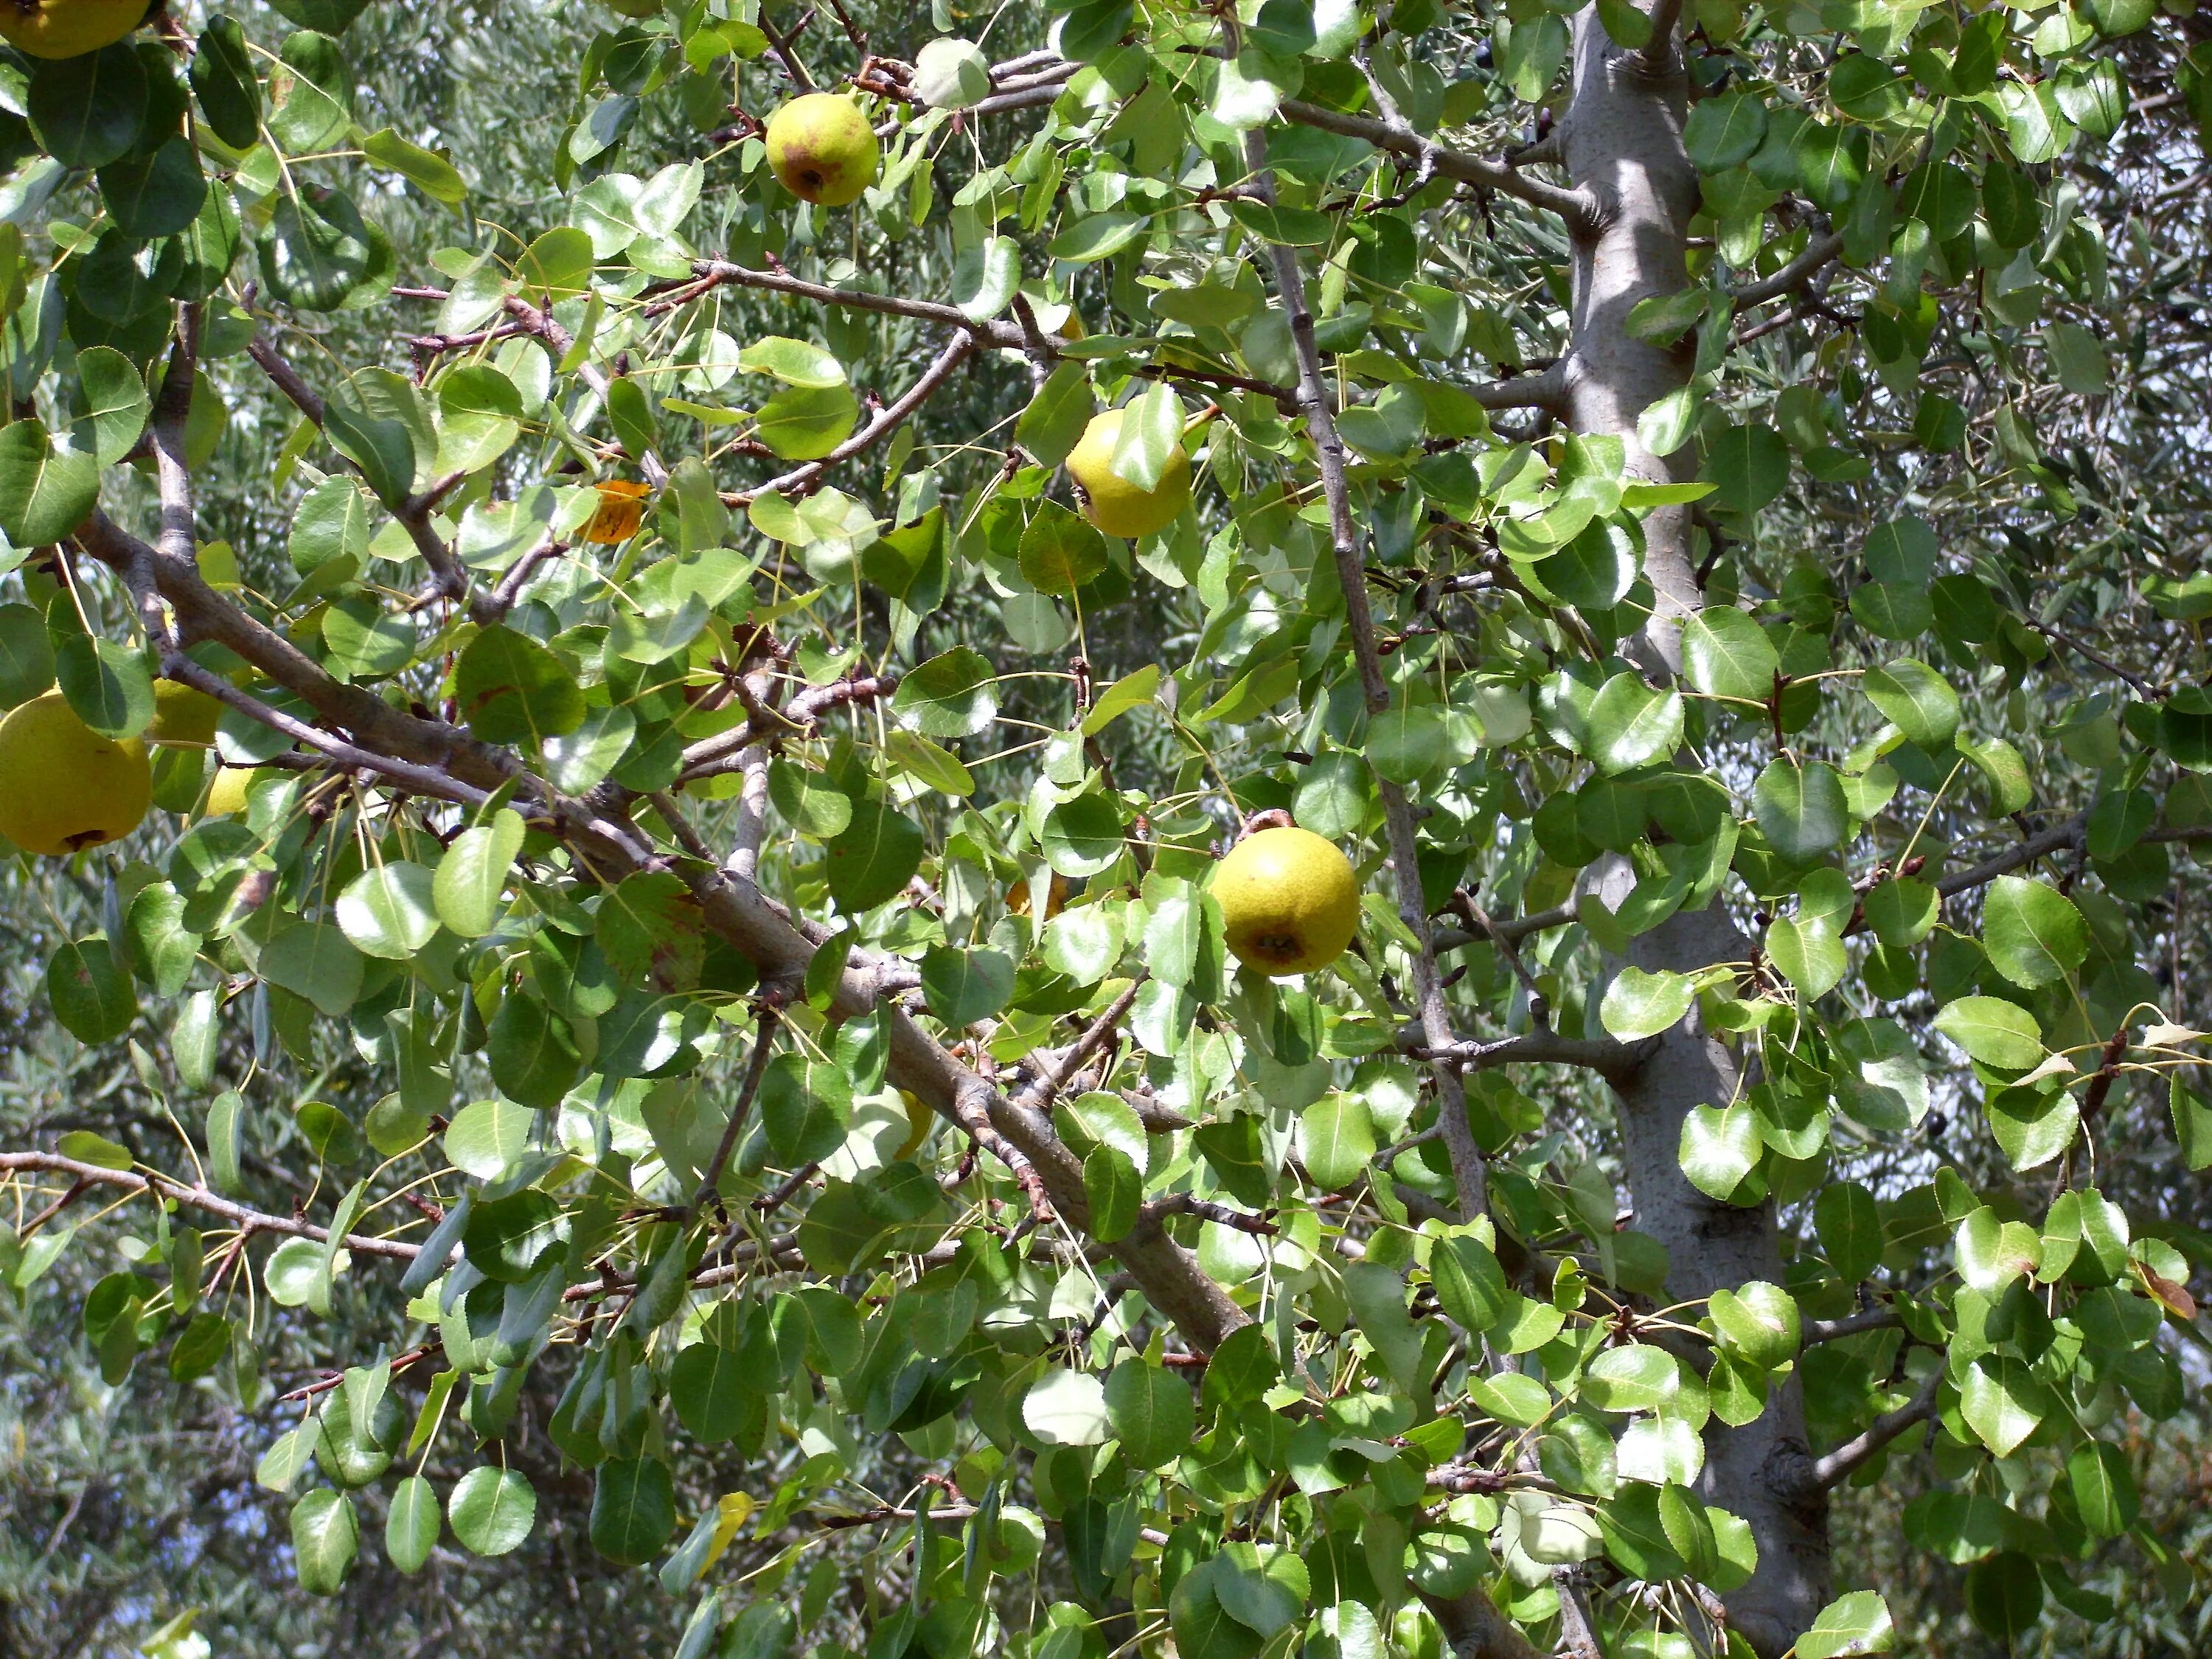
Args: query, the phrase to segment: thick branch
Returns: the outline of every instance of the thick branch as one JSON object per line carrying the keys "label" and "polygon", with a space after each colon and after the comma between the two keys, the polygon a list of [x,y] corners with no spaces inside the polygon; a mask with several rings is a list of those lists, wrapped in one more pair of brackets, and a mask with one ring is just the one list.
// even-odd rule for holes
{"label": "thick branch", "polygon": [[1834,1320],[1808,1320],[1802,1322],[1801,1339],[1803,1346],[1812,1346],[1870,1331],[1899,1328],[1903,1323],[1900,1316],[1893,1308],[1877,1305]]}
{"label": "thick branch", "polygon": [[1467,389],[1474,400],[1487,410],[1540,409],[1563,417],[1568,407],[1567,369],[1565,359],[1534,374],[1480,384]]}
{"label": "thick branch", "polygon": [[1484,1042],[1455,1039],[1442,1045],[1423,1041],[1425,1032],[1409,1029],[1401,1046],[1413,1056],[1459,1073],[1491,1069],[1511,1064],[1557,1064],[1589,1069],[1613,1080],[1633,1074],[1655,1046],[1651,1039],[1632,1045],[1608,1038],[1574,1038],[1542,1031]]}
{"label": "thick branch", "polygon": [[[393,510],[431,573],[434,594],[458,601],[469,597],[472,617],[485,626],[496,622],[503,611],[494,608],[490,595],[471,594],[468,573],[430,521],[436,505],[460,480],[457,477],[397,504]],[[316,427],[325,427],[326,405],[268,339],[258,334],[248,346],[249,354],[278,390]],[[174,551],[165,544],[164,552]]]}
{"label": "thick branch", "polygon": [[1489,160],[1439,145],[1403,125],[1288,100],[1280,106],[1280,113],[1291,121],[1362,140],[1405,158],[1437,174],[1512,197],[1534,207],[1557,214],[1576,228],[1587,227],[1595,216],[1596,203],[1588,193],[1533,178],[1501,161]]}
{"label": "thick branch", "polygon": [[647,316],[694,300],[715,287],[728,286],[793,295],[827,305],[904,317],[963,331],[985,345],[1020,351],[1025,344],[1021,330],[1015,325],[975,319],[951,305],[837,288],[802,279],[780,270],[757,270],[720,259],[695,260],[693,268],[700,280],[647,307]]}
{"label": "thick branch", "polygon": [[[1299,368],[1299,396],[1316,452],[1331,526],[1332,545],[1364,700],[1371,714],[1389,708],[1389,695],[1369,602],[1359,534],[1354,520],[1343,445],[1332,415],[1329,394],[1296,249],[1279,245],[1272,250],[1278,289],[1290,319]],[[1402,919],[1417,942],[1413,969],[1417,1009],[1428,1043],[1441,1048],[1458,1041],[1443,997],[1420,878],[1416,823],[1411,804],[1397,784],[1380,784]],[[1460,1074],[1447,1065],[1434,1067],[1438,1107],[1463,1219],[1487,1212],[1487,1164],[1468,1117]],[[1261,136],[1255,131],[1245,135],[1246,162],[1262,196],[1272,203],[1274,185]]]}
{"label": "thick branch", "polygon": [[1048,1109],[1054,1098],[1111,1038],[1129,1011],[1149,974],[1140,974],[1092,1022],[1075,1044],[1054,1063],[1045,1067],[1033,1083],[1018,1097],[1018,1104],[1032,1110]]}
{"label": "thick branch", "polygon": [[[0,1153],[0,1172],[63,1174],[82,1187],[107,1186],[129,1193],[154,1194],[232,1221],[246,1231],[327,1242],[329,1231],[294,1217],[254,1210],[205,1188],[85,1163],[57,1154],[32,1152]],[[420,1252],[420,1246],[404,1241],[349,1234],[342,1240],[346,1248],[358,1254],[411,1261]]]}
{"label": "thick branch", "polygon": [[726,505],[744,507],[767,494],[803,495],[816,488],[831,468],[872,447],[904,423],[976,349],[978,342],[974,334],[962,333],[933,362],[908,391],[828,455],[750,489],[723,495]]}
{"label": "thick branch", "polygon": [[1814,236],[1801,252],[1771,276],[1732,288],[1730,294],[1739,309],[1753,307],[1790,291],[1819,271],[1837,257],[1842,249],[1843,239],[1839,234],[1831,233]]}
{"label": "thick branch", "polygon": [[1878,1417],[1863,1433],[1817,1459],[1802,1471],[1803,1490],[1822,1493],[1841,1483],[1902,1434],[1935,1414],[1944,1371],[1938,1365],[1911,1402]]}

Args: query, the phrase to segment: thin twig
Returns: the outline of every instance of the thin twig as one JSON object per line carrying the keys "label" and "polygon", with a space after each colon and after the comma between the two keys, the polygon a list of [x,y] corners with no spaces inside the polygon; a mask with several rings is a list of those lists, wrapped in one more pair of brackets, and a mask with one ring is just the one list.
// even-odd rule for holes
{"label": "thin twig", "polygon": [[774,1006],[763,1006],[757,1018],[755,1045],[740,1091],[716,1150],[707,1166],[689,1214],[696,1216],[710,1200],[720,1205],[718,1186],[733,1152],[770,1060],[780,1017]]}

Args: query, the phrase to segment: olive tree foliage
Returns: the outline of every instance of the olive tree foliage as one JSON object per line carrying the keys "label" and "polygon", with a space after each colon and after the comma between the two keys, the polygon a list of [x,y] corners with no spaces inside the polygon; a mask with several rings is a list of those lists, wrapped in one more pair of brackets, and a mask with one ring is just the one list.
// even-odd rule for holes
{"label": "olive tree foliage", "polygon": [[[179,4],[135,42],[3,75],[9,424],[0,429],[8,697],[58,689],[97,731],[143,733],[165,679],[220,700],[219,758],[253,774],[240,811],[205,811],[213,757],[164,750],[155,817],[131,840],[26,875],[64,931],[42,969],[52,1015],[147,1103],[143,1135],[44,1130],[0,1152],[14,1206],[1,1264],[21,1295],[106,1255],[80,1321],[99,1367],[283,1431],[255,1450],[301,1587],[320,1595],[571,1542],[678,1601],[680,1653],[1041,1654],[1835,1656],[2051,1638],[2140,1653],[2191,1644],[2185,1477],[2147,1453],[2204,1370],[2194,1297],[2212,1107],[2201,1077],[2212,700],[2206,691],[2203,149],[2212,44],[2141,0],[2013,10],[1886,4],[1083,4],[1042,19],[747,4],[474,9],[470,29],[367,0],[276,0],[240,20]],[[1367,888],[1355,949],[1300,981],[1239,969],[1206,881],[1213,854],[1267,811],[1343,845]],[[879,125],[882,170],[849,210],[799,203],[764,165],[762,119],[806,88],[848,89]],[[1125,409],[1115,472],[1148,489],[1181,446],[1200,483],[1178,524],[1130,545],[1093,530],[1059,466],[1095,410]],[[1912,1498],[1840,1558],[1830,1505],[1848,1484]],[[266,1352],[281,1339],[325,1370],[280,1389]]]}

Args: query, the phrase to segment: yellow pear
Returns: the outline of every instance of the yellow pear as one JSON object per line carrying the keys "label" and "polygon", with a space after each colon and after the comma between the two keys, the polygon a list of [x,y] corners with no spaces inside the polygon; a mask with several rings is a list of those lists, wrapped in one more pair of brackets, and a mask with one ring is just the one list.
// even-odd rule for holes
{"label": "yellow pear", "polygon": [[893,1156],[899,1160],[910,1159],[921,1147],[935,1121],[935,1115],[927,1105],[911,1091],[901,1090],[897,1092],[902,1111],[908,1123],[908,1132],[906,1139]]}
{"label": "yellow pear", "polygon": [[1357,931],[1360,894],[1355,872],[1346,855],[1325,838],[1305,830],[1279,826],[1245,836],[1214,869],[1211,889],[1224,914],[1227,946],[1243,963],[1275,978],[1309,972],[1327,966],[1344,951]]}
{"label": "yellow pear", "polygon": [[149,743],[179,747],[206,748],[212,745],[223,705],[214,697],[191,686],[167,680],[155,684],[155,718],[145,738]]}
{"label": "yellow pear", "polygon": [[247,791],[258,775],[254,768],[219,767],[210,785],[202,816],[212,817],[234,815],[245,811],[248,806]]}
{"label": "yellow pear", "polygon": [[120,838],[136,828],[151,808],[152,770],[143,742],[102,738],[84,725],[60,692],[54,690],[19,707],[0,721],[0,834],[32,853],[59,857]]}
{"label": "yellow pear", "polygon": [[149,10],[149,0],[0,0],[0,37],[31,56],[53,60],[86,54],[124,39],[143,22]]}
{"label": "yellow pear", "polygon": [[813,93],[797,98],[779,109],[767,125],[765,137],[769,163],[779,182],[804,200],[826,206],[844,206],[858,199],[876,178],[880,159],[879,143],[866,117],[851,100],[837,94]]}
{"label": "yellow pear", "polygon": [[1095,526],[1108,533],[1132,540],[1159,531],[1175,521],[1192,496],[1192,473],[1188,456],[1179,445],[1171,450],[1155,488],[1144,491],[1111,470],[1125,411],[1117,408],[1092,418],[1066,461],[1067,471],[1082,492],[1085,514]]}

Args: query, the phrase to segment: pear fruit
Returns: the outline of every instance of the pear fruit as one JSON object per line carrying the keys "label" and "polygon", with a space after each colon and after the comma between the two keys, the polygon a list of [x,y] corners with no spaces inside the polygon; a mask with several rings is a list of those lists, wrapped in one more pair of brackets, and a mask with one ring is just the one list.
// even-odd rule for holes
{"label": "pear fruit", "polygon": [[202,816],[210,817],[235,815],[245,811],[248,805],[247,791],[258,775],[255,769],[223,766],[218,769],[209,789]]}
{"label": "pear fruit", "polygon": [[0,0],[0,38],[33,57],[49,59],[66,58],[88,53],[120,40],[142,26],[149,10],[149,0]]}
{"label": "pear fruit", "polygon": [[32,854],[61,857],[118,839],[137,828],[151,807],[153,782],[150,764],[143,742],[104,738],[86,726],[60,692],[55,690],[20,706],[0,721],[0,834]]}
{"label": "pear fruit", "polygon": [[1192,473],[1188,456],[1179,445],[1171,451],[1155,488],[1145,491],[1112,471],[1112,464],[1125,413],[1117,408],[1092,418],[1064,463],[1082,494],[1085,514],[1097,529],[1131,540],[1160,531],[1175,521],[1192,496]]}
{"label": "pear fruit", "polygon": [[778,180],[793,193],[811,203],[832,207],[847,205],[858,199],[877,177],[880,157],[879,143],[866,117],[850,99],[836,94],[815,93],[799,97],[781,107],[767,124],[765,140],[769,165]]}
{"label": "pear fruit", "polygon": [[1216,866],[1210,887],[1223,912],[1227,946],[1242,963],[1273,977],[1313,972],[1337,959],[1357,933],[1360,893],[1355,872],[1347,857],[1328,840],[1305,830],[1279,826],[1245,836]]}
{"label": "pear fruit", "polygon": [[155,687],[155,721],[145,735],[149,743],[174,747],[207,748],[212,746],[223,706],[214,697],[190,685],[163,680]]}

